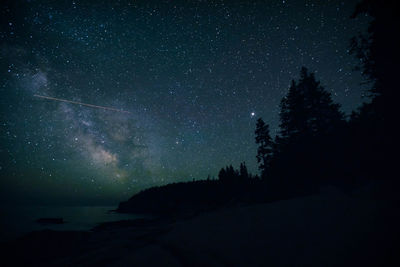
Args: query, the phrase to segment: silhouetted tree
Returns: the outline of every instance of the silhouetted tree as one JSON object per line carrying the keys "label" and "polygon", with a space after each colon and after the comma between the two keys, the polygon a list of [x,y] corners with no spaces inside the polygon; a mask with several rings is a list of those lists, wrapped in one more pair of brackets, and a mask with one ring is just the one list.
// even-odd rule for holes
{"label": "silhouetted tree", "polygon": [[368,28],[368,32],[355,37],[351,41],[351,53],[355,54],[360,60],[360,66],[364,75],[372,85],[370,91],[371,102],[364,104],[352,118],[354,122],[368,121],[369,125],[375,124],[374,128],[379,128],[379,130],[385,137],[386,146],[394,146],[389,143],[397,140],[398,130],[396,133],[397,126],[392,122],[397,120],[398,93],[398,72],[400,65],[400,37],[397,33],[393,31],[393,25],[398,24],[400,10],[396,1],[363,0],[357,5],[355,11],[352,16],[354,18],[365,14],[372,18]]}
{"label": "silhouetted tree", "polygon": [[245,180],[249,179],[249,174],[247,168],[245,164],[245,162],[244,162],[240,164],[240,169],[239,174],[241,179]]}
{"label": "silhouetted tree", "polygon": [[226,166],[226,168],[222,168],[219,173],[218,176],[220,181],[225,182],[233,182],[234,180],[238,180],[239,176],[239,171],[235,170],[232,165],[228,165],[230,166]]}
{"label": "silhouetted tree", "polygon": [[[314,74],[309,72],[305,67],[301,67],[299,82],[292,81],[287,95],[281,100],[280,123],[280,134],[275,138],[275,142],[269,141],[267,167],[262,166],[264,177],[267,170],[271,179],[267,179],[268,189],[274,194],[291,194],[315,192],[315,191],[321,183],[326,183],[328,179],[333,173],[332,163],[339,157],[337,151],[341,150],[336,147],[335,154],[331,150],[339,139],[334,136],[345,123],[343,114],[339,109],[340,105],[333,103],[330,93],[325,90],[315,78]],[[263,129],[265,124],[261,121],[257,126],[257,129]]]}
{"label": "silhouetted tree", "polygon": [[258,145],[257,154],[256,159],[257,157],[257,161],[259,164],[259,168],[264,174],[267,169],[269,165],[269,160],[272,154],[272,148],[274,144],[270,135],[269,126],[269,125],[265,123],[262,119],[263,118],[259,118],[256,123],[255,138],[256,144]]}
{"label": "silhouetted tree", "polygon": [[350,122],[353,154],[358,161],[360,167],[358,171],[364,176],[375,178],[386,178],[393,177],[392,173],[396,171],[396,150],[393,148],[398,147],[398,138],[399,132],[396,125],[398,109],[398,72],[400,65],[400,37],[393,29],[393,25],[397,25],[399,21],[399,10],[397,1],[362,0],[356,7],[353,18],[363,15],[368,15],[371,19],[367,32],[351,39],[351,51],[360,61],[361,70],[372,86],[369,92],[370,102],[364,103],[357,111],[352,114]]}
{"label": "silhouetted tree", "polygon": [[227,174],[225,169],[223,168],[222,167],[218,174],[218,179],[221,181],[226,181],[227,179]]}
{"label": "silhouetted tree", "polygon": [[369,15],[372,19],[369,25],[367,33],[354,37],[351,41],[351,53],[355,54],[360,60],[361,69],[364,74],[372,84],[371,93],[373,97],[372,104],[382,115],[387,112],[383,118],[390,114],[395,108],[392,104],[398,101],[396,96],[398,84],[397,77],[400,63],[400,36],[393,30],[393,26],[399,23],[399,13],[398,2],[392,1],[362,0],[356,7],[355,11],[352,16],[352,19],[360,15]]}
{"label": "silhouetted tree", "polygon": [[330,132],[343,121],[343,115],[339,109],[340,105],[333,103],[330,93],[325,90],[315,78],[314,74],[309,72],[305,67],[302,67],[300,74],[300,79],[297,84],[293,79],[287,96],[282,99],[281,104],[280,119],[281,137],[284,141],[295,140],[301,136],[313,136]]}
{"label": "silhouetted tree", "polygon": [[229,165],[229,167],[227,167],[227,175],[230,177],[235,177],[239,176],[239,175],[238,171],[234,169],[232,165]]}

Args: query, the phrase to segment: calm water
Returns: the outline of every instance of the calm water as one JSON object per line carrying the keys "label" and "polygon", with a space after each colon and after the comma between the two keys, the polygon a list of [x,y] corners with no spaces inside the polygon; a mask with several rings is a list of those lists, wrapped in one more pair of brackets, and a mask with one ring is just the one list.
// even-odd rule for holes
{"label": "calm water", "polygon": [[[15,207],[0,207],[0,241],[5,241],[16,238],[26,233],[37,230],[49,229],[58,230],[89,230],[99,223],[129,219],[135,219],[143,217],[139,215],[112,213],[108,212],[116,208],[116,206],[70,206],[66,207],[38,206],[19,206]],[[37,219],[46,217],[62,217],[65,223],[60,225],[42,225],[36,222]]]}

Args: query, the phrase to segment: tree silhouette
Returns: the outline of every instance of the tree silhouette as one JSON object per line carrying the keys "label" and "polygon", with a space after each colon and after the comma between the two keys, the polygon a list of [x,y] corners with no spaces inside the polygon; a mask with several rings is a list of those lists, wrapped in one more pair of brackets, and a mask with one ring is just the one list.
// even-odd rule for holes
{"label": "tree silhouette", "polygon": [[224,181],[228,180],[227,179],[227,174],[225,169],[223,168],[222,167],[218,174],[218,179],[223,182]]}
{"label": "tree silhouette", "polygon": [[219,173],[218,176],[218,177],[220,181],[225,183],[228,182],[233,182],[233,181],[238,179],[239,175],[239,171],[235,170],[232,165],[228,165],[230,166],[226,166],[226,168],[222,168]]}
{"label": "tree silhouette", "polygon": [[269,160],[272,154],[273,142],[269,132],[269,125],[265,123],[262,119],[262,118],[257,119],[255,134],[256,135],[255,140],[257,145],[258,143],[257,155],[256,157],[259,164],[259,168],[264,174],[267,169],[268,169],[269,165]]}
{"label": "tree silhouette", "polygon": [[245,162],[241,163],[240,162],[240,166],[239,175],[241,179],[245,180],[249,179],[249,174],[247,168],[245,164]]}
{"label": "tree silhouette", "polygon": [[339,123],[343,121],[343,115],[339,110],[340,105],[333,103],[330,93],[325,90],[315,78],[314,73],[308,73],[308,70],[303,66],[300,73],[300,79],[298,83],[292,80],[287,96],[282,99],[281,104],[280,118],[281,138],[287,141],[290,140],[297,140],[298,137],[305,136],[313,136],[331,132]]}
{"label": "tree silhouette", "polygon": [[[269,136],[268,128],[262,120],[258,121],[256,129],[256,143],[259,144],[258,157],[264,179],[267,172],[270,177],[267,182],[269,190],[275,190],[274,195],[279,191],[288,194],[296,194],[300,192],[311,192],[316,190],[320,184],[326,182],[333,174],[332,162],[338,159],[340,147],[336,145],[339,139],[334,136],[345,123],[343,114],[339,109],[340,105],[333,103],[330,93],[325,90],[315,78],[314,73],[309,73],[306,67],[301,67],[299,82],[292,80],[288,94],[281,100],[280,123],[280,134],[275,137],[274,143]],[[262,137],[264,133],[268,133],[266,138]]]}
{"label": "tree silhouette", "polygon": [[360,121],[369,121],[369,124],[374,124],[376,128],[380,128],[380,132],[383,132],[387,141],[397,141],[397,128],[393,122],[397,120],[398,82],[397,74],[400,66],[400,36],[395,32],[393,32],[393,25],[399,22],[399,9],[396,1],[387,1],[365,0],[357,5],[352,17],[353,18],[366,14],[372,18],[368,28],[368,32],[355,37],[351,41],[351,47],[350,51],[358,57],[362,71],[372,85],[370,91],[371,103],[364,103],[362,107],[357,112],[353,114],[353,119]]}
{"label": "tree silhouette", "polygon": [[400,39],[398,34],[393,31],[393,27],[399,19],[399,9],[396,1],[388,1],[364,0],[357,5],[355,11],[352,16],[352,19],[360,15],[369,15],[372,19],[368,28],[368,33],[352,38],[351,43],[351,53],[355,54],[360,60],[361,69],[363,73],[373,85],[370,91],[372,96],[374,97],[373,102],[374,107],[382,114],[386,109],[394,107],[385,104],[393,103],[398,100],[395,97],[397,86],[397,74],[399,67],[400,53],[399,49],[400,45]]}
{"label": "tree silhouette", "polygon": [[368,15],[371,19],[367,32],[351,39],[351,51],[360,61],[361,70],[372,86],[369,90],[371,101],[362,105],[357,112],[353,112],[350,122],[354,157],[358,159],[360,168],[359,172],[368,177],[375,178],[389,178],[394,176],[390,174],[396,171],[395,167],[397,163],[395,159],[399,140],[399,132],[396,125],[398,109],[398,80],[397,75],[400,59],[400,36],[393,31],[393,26],[399,23],[399,9],[396,1],[363,0],[356,7],[353,18],[363,15]]}

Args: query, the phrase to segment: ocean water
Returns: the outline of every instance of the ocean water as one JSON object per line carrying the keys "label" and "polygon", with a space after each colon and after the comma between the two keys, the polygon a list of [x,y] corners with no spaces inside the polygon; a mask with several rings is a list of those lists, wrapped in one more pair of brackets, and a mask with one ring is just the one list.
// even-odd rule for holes
{"label": "ocean water", "polygon": [[[98,224],[104,222],[132,219],[143,218],[141,215],[113,213],[115,212],[109,212],[117,207],[115,206],[13,206],[15,207],[8,206],[6,207],[0,207],[0,242],[12,240],[32,231],[48,229],[57,230],[89,230]],[[52,224],[42,225],[36,222],[37,219],[42,218],[54,218],[57,217],[62,217],[64,221],[64,224],[54,225]]]}

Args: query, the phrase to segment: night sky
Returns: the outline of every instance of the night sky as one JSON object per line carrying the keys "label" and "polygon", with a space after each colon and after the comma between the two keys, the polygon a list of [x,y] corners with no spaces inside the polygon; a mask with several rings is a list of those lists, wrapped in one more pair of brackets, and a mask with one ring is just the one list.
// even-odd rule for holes
{"label": "night sky", "polygon": [[[360,85],[362,78],[359,72],[352,70],[357,64],[355,57],[348,54],[350,38],[366,29],[368,18],[349,19],[357,1],[189,1],[185,4],[178,4],[174,1],[41,1],[30,0],[1,3],[0,54],[0,178],[2,200],[97,203],[124,200],[143,188],[172,182],[206,178],[208,174],[215,177],[221,167],[232,163],[236,168],[244,160],[252,172],[257,173],[254,131],[256,118],[261,117],[272,126],[272,135],[276,135],[280,100],[287,92],[291,79],[297,79],[301,66],[306,66],[341,105],[346,114],[360,105],[365,88]],[[129,111],[124,113],[34,97],[34,94],[59,98]]]}

